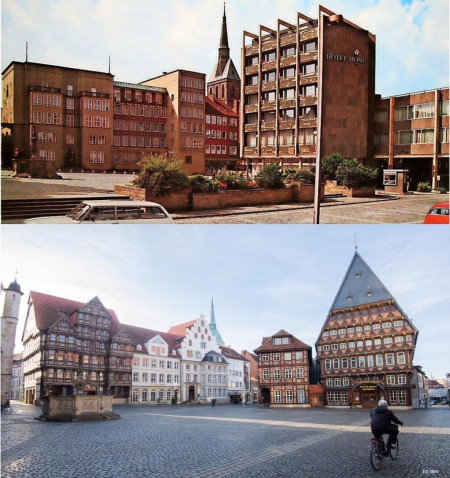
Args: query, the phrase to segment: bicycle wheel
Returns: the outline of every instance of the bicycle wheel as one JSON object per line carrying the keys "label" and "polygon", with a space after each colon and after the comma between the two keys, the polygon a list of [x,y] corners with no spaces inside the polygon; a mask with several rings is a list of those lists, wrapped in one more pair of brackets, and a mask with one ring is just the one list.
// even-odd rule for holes
{"label": "bicycle wheel", "polygon": [[392,460],[396,460],[398,458],[399,448],[399,442],[397,438],[397,441],[395,445],[395,448],[391,448],[390,451],[390,456]]}
{"label": "bicycle wheel", "polygon": [[383,458],[383,453],[381,447],[379,443],[373,443],[372,446],[370,456],[370,461],[372,468],[376,471],[378,471],[381,467],[382,462]]}

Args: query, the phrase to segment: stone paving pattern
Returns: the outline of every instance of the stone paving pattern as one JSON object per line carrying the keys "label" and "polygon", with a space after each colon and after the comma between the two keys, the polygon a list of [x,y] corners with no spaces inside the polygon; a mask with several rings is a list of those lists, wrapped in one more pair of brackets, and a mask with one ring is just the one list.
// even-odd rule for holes
{"label": "stone paving pattern", "polygon": [[89,423],[50,423],[34,420],[40,413],[40,408],[13,403],[13,414],[2,416],[2,478],[62,478],[165,477],[169,476],[213,478],[228,477],[258,478],[262,477],[337,478],[381,476],[385,477],[450,476],[450,407],[437,406],[427,410],[403,410],[395,412],[405,425],[400,432],[400,455],[398,461],[384,460],[382,470],[376,474],[369,466],[370,437],[369,410],[330,409],[260,408],[256,406],[224,405],[214,408],[207,406],[175,406],[145,407],[119,406],[114,409],[122,418],[116,421]]}

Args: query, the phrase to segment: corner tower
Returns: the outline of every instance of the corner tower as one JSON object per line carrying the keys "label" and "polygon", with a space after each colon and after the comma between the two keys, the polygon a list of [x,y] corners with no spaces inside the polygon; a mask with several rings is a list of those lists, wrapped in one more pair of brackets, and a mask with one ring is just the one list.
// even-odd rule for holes
{"label": "corner tower", "polygon": [[228,106],[238,111],[237,103],[240,97],[240,77],[230,56],[230,51],[228,39],[226,12],[224,3],[224,10],[221,34],[218,58],[218,61],[207,83],[207,89],[208,95],[212,95],[216,98],[220,99],[225,102]]}
{"label": "corner tower", "polygon": [[21,297],[23,294],[16,279],[7,288],[3,288],[3,284],[0,286],[4,296],[1,321],[1,405],[10,399],[12,371],[12,367],[14,352],[16,329],[18,321]]}

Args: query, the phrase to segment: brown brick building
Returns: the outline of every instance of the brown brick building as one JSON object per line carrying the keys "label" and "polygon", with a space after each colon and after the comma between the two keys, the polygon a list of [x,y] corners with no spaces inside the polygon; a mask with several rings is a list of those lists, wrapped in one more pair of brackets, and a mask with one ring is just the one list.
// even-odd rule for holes
{"label": "brown brick building", "polygon": [[103,170],[111,167],[113,74],[28,62],[17,62],[13,61],[2,73],[2,134],[8,129],[12,136],[12,147],[17,149],[18,157],[28,159],[32,157],[46,161],[53,161],[56,167],[81,168],[92,170]]}
{"label": "brown brick building", "polygon": [[181,161],[186,171],[191,174],[203,174],[205,167],[205,74],[183,70],[177,70],[142,82],[141,85],[148,86],[154,86],[166,89],[168,93],[167,108],[167,145],[169,152],[173,152],[175,156]]}
{"label": "brown brick building", "polygon": [[113,131],[112,160],[112,168],[116,170],[137,170],[139,161],[145,157],[154,154],[166,155],[168,151],[167,144],[167,90],[163,88],[153,87],[121,82],[114,82]]}
{"label": "brown brick building", "polygon": [[262,345],[253,351],[258,357],[258,389],[259,403],[263,405],[304,405],[309,403],[309,374],[311,359],[311,347],[301,341],[284,330],[281,330],[273,336],[263,338]]}
{"label": "brown brick building", "polygon": [[414,372],[413,361],[418,331],[390,293],[356,251],[317,340],[316,345],[317,358],[320,362],[322,382],[325,387],[325,404],[329,406],[347,406],[352,405],[373,408],[381,397],[385,398],[390,405],[411,407],[411,380]]}
{"label": "brown brick building", "polygon": [[[28,307],[22,340],[23,345],[24,383],[25,404],[39,404],[46,395],[72,396],[74,392],[75,380],[80,378],[77,374],[82,373],[82,380],[85,393],[113,395],[116,403],[127,403],[131,388],[131,378],[133,351],[133,342],[128,333],[121,325],[114,311],[105,308],[97,297],[84,304],[79,302],[31,291],[28,303]],[[82,364],[81,373],[79,361],[80,355]]]}

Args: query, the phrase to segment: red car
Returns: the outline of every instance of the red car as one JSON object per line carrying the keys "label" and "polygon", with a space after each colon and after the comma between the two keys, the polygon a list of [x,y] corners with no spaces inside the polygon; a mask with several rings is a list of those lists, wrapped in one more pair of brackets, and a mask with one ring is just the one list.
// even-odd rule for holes
{"label": "red car", "polygon": [[449,224],[449,201],[441,202],[436,204],[432,206],[425,218],[424,224]]}

